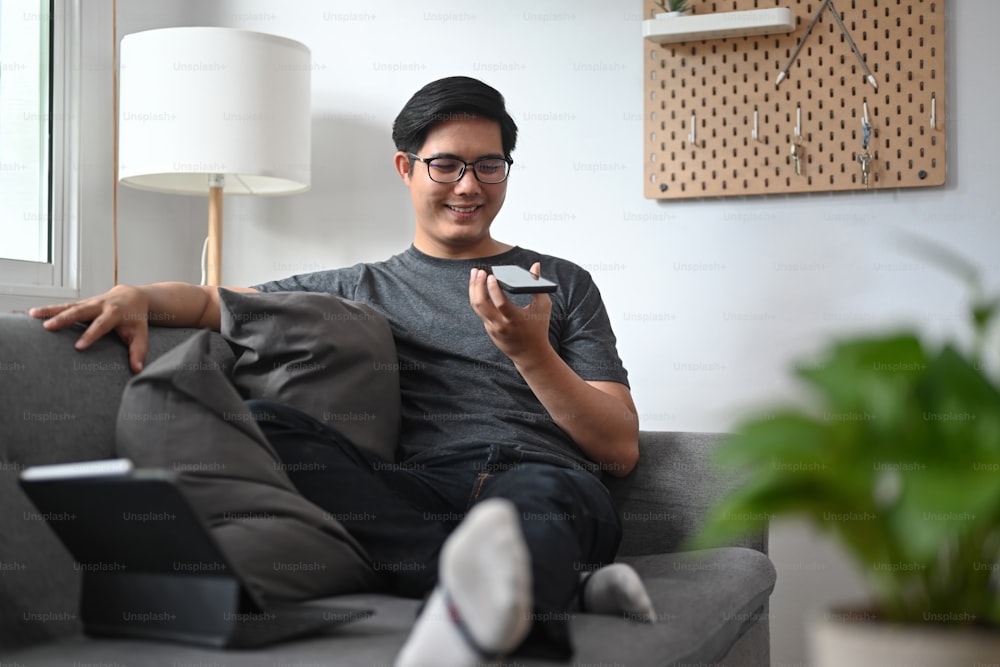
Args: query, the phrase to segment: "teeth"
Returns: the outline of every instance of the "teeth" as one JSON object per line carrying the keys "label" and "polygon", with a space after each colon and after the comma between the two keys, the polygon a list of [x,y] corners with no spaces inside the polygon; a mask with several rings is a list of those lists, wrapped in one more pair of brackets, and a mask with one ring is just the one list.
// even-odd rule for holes
{"label": "teeth", "polygon": [[465,207],[447,206],[453,210],[462,213],[470,213],[475,211],[477,207],[476,206],[470,207]]}

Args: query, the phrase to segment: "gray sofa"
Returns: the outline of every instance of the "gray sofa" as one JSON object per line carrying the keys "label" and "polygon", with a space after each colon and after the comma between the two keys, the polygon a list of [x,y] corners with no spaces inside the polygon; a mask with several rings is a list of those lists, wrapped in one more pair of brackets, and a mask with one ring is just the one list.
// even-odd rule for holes
{"label": "gray sofa", "polygon": [[[83,634],[78,619],[81,571],[16,483],[19,472],[27,466],[114,457],[115,411],[129,375],[124,345],[112,334],[82,354],[71,346],[81,329],[50,333],[26,315],[0,313],[0,654],[6,663],[26,666],[90,664],[143,665],[342,665],[350,667],[389,667],[417,613],[419,601],[378,594],[349,595],[319,602],[375,609],[372,617],[340,626],[325,634],[248,651],[227,651],[141,640],[94,639]],[[681,551],[683,539],[695,529],[711,502],[737,481],[722,476],[709,465],[709,453],[719,438],[716,434],[644,431],[641,435],[641,460],[636,470],[626,478],[608,480],[626,525],[619,558],[634,565],[646,582],[660,620],[655,626],[611,617],[573,613],[570,623],[576,653],[570,663],[556,663],[514,655],[503,663],[530,666],[564,664],[630,667],[679,665],[764,666],[769,664],[768,599],[775,583],[775,571],[766,554],[766,535],[754,535],[741,543],[700,551]],[[185,339],[192,331],[154,327],[151,332],[150,361]],[[212,343],[214,356],[228,367],[233,357],[226,343],[216,334]]]}

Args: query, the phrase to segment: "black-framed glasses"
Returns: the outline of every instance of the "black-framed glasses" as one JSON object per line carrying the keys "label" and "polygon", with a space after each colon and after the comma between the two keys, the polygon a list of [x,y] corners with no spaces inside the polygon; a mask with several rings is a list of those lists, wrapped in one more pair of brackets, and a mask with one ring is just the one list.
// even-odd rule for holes
{"label": "black-framed glasses", "polygon": [[485,184],[498,184],[503,182],[508,178],[510,166],[514,163],[511,158],[486,157],[480,158],[472,162],[466,162],[456,158],[446,157],[424,158],[412,153],[408,153],[411,157],[426,164],[429,177],[434,182],[446,184],[455,183],[461,180],[469,166],[473,166],[473,172],[477,180]]}

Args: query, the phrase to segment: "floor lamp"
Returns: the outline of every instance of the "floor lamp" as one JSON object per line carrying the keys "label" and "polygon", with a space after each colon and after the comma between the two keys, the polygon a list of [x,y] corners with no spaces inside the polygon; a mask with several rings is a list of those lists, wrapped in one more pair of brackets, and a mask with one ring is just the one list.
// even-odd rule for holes
{"label": "floor lamp", "polygon": [[223,196],[232,194],[263,195],[289,194],[306,191],[310,184],[310,87],[311,57],[309,49],[298,41],[263,33],[218,27],[182,27],[144,31],[123,36],[120,52],[118,140],[120,183],[140,189],[181,194],[209,195],[209,225],[203,264],[205,285],[221,284]]}

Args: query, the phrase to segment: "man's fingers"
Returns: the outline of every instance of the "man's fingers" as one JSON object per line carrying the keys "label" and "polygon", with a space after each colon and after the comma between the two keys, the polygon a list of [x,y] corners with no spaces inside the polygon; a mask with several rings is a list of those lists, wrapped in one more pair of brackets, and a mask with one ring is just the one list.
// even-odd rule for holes
{"label": "man's fingers", "polygon": [[469,292],[469,300],[474,310],[478,311],[481,300],[480,292],[481,273],[479,269],[473,268],[470,273]]}
{"label": "man's fingers", "polygon": [[109,322],[109,318],[107,314],[102,314],[95,318],[81,335],[75,343],[75,348],[79,350],[83,350],[88,348],[97,340],[110,331],[113,325]]}
{"label": "man's fingers", "polygon": [[71,307],[47,319],[43,323],[43,327],[51,331],[59,330],[79,322],[88,322],[94,319],[94,317],[100,313],[89,314],[86,310],[79,307]]}
{"label": "man's fingers", "polygon": [[506,316],[508,310],[512,305],[495,277],[491,275],[487,277],[486,284],[487,290],[491,301],[499,312]]}
{"label": "man's fingers", "polygon": [[31,308],[29,313],[32,317],[43,319],[42,325],[46,330],[57,331],[77,323],[84,323],[83,331],[74,343],[76,350],[86,350],[102,337],[114,331],[128,348],[130,367],[136,372],[141,371],[148,351],[148,304],[141,293],[134,290],[116,288],[103,295],[80,301]]}
{"label": "man's fingers", "polygon": [[57,304],[47,306],[30,308],[27,313],[32,317],[40,319],[48,318],[64,310],[70,306],[70,304]]}
{"label": "man's fingers", "polygon": [[494,307],[493,302],[490,297],[489,288],[489,281],[490,277],[487,272],[480,269],[473,269],[470,278],[469,293],[470,303],[475,311],[482,317],[490,318],[494,315],[491,311]]}
{"label": "man's fingers", "polygon": [[29,309],[29,315],[35,318],[43,320],[43,327],[50,330],[58,330],[78,320],[72,317],[72,311],[76,309],[77,305],[72,303],[67,303]]}
{"label": "man's fingers", "polygon": [[[97,322],[101,320],[106,321],[107,310],[99,302],[85,301],[51,306],[33,310],[33,314],[37,312],[39,317],[46,317],[42,324],[47,330],[56,331],[78,322]],[[104,325],[103,333],[107,332],[112,327]]]}
{"label": "man's fingers", "polygon": [[142,333],[136,332],[129,345],[129,358],[131,367],[134,373],[138,373],[142,371],[144,362],[148,349],[148,331],[143,331]]}
{"label": "man's fingers", "polygon": [[142,370],[144,362],[148,349],[148,326],[144,320],[115,326],[115,318],[108,313],[104,313],[93,321],[76,342],[74,347],[78,350],[84,350],[114,329],[122,341],[127,345],[128,349],[130,367],[137,373]]}
{"label": "man's fingers", "polygon": [[540,262],[536,262],[530,266],[529,272],[533,274],[537,278],[541,278]]}

